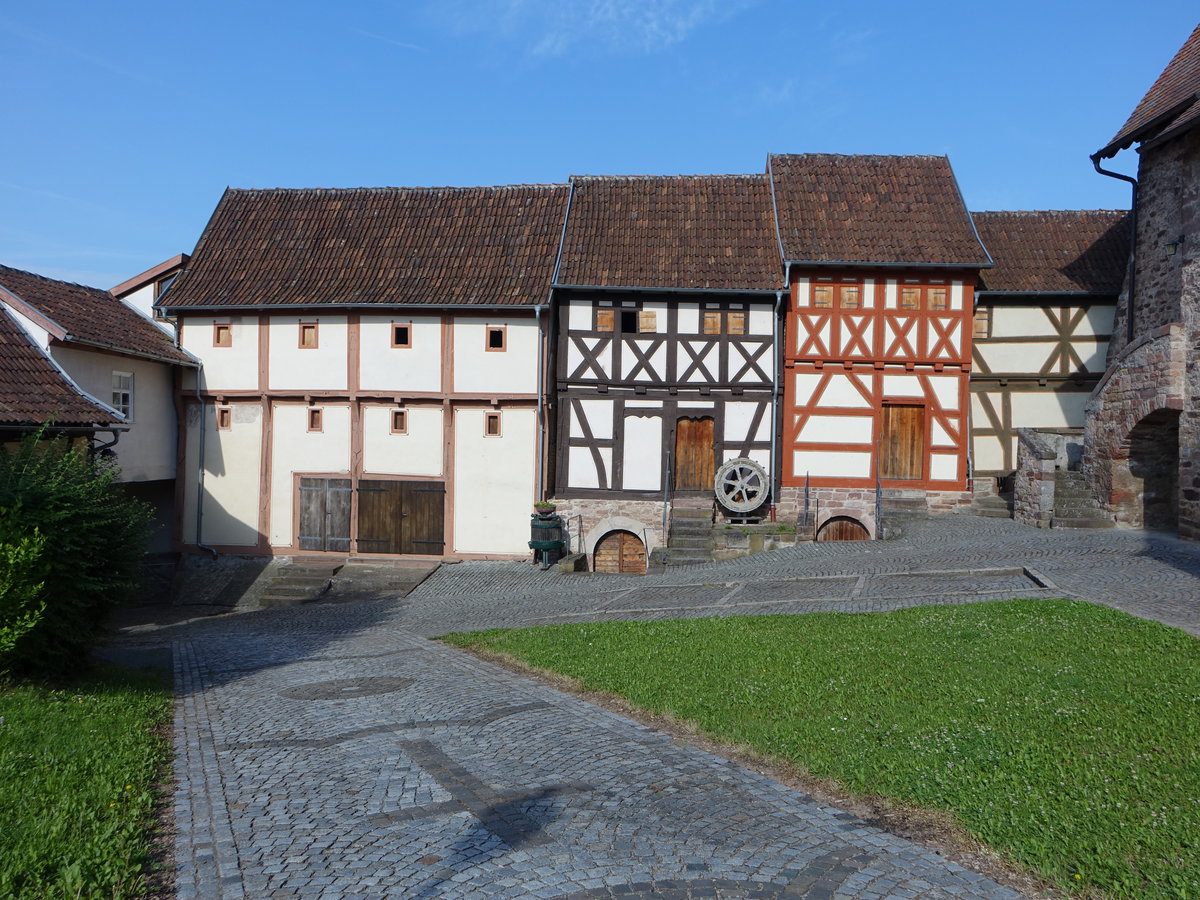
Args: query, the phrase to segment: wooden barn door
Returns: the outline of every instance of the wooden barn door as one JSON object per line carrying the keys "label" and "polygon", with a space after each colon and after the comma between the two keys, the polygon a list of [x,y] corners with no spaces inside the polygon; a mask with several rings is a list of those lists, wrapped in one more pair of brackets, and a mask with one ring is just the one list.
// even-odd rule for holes
{"label": "wooden barn door", "polygon": [[351,482],[346,478],[313,478],[301,477],[299,489],[299,526],[298,545],[301,550],[342,552],[347,554],[350,550]]}
{"label": "wooden barn door", "polygon": [[359,552],[369,553],[442,555],[444,546],[444,483],[429,482],[363,479],[359,484],[358,528],[357,547]]}
{"label": "wooden barn door", "polygon": [[924,407],[914,405],[886,405],[882,407],[882,419],[879,466],[881,479],[918,481],[922,479],[925,452],[924,433]]}
{"label": "wooden barn door", "polygon": [[643,542],[630,532],[616,531],[604,536],[597,544],[594,551],[593,568],[595,572],[633,574],[646,574],[646,554]]}
{"label": "wooden barn door", "polygon": [[713,417],[681,418],[676,422],[674,488],[680,491],[713,490],[715,475],[715,426]]}

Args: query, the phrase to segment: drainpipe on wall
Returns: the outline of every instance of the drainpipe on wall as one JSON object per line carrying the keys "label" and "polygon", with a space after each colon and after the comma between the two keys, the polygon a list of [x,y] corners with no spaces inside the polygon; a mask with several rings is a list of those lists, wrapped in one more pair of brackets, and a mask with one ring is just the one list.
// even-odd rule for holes
{"label": "drainpipe on wall", "polygon": [[197,547],[211,554],[214,560],[219,557],[218,551],[202,543],[202,526],[205,466],[206,416],[205,405],[200,396],[200,381],[201,369],[196,371],[196,383],[195,392],[200,414],[199,421],[199,439],[197,480],[195,536]]}
{"label": "drainpipe on wall", "polygon": [[786,329],[781,322],[780,314],[784,299],[790,292],[790,273],[791,263],[787,262],[785,272],[786,290],[777,291],[773,326],[775,333],[773,353],[772,382],[772,425],[770,459],[771,469],[769,476],[772,482],[772,509],[778,500],[778,488],[782,481],[782,462],[777,458],[778,446],[778,435],[780,431],[782,419],[782,403],[779,395],[782,343],[786,338]]}
{"label": "drainpipe on wall", "polygon": [[1100,153],[1090,156],[1097,173],[1127,182],[1131,185],[1130,238],[1130,249],[1127,267],[1127,306],[1126,339],[1128,344],[1133,341],[1135,332],[1134,325],[1136,262],[1136,242],[1138,183],[1136,178],[1102,168],[1100,164]]}
{"label": "drainpipe on wall", "polygon": [[537,412],[536,477],[535,499],[540,500],[545,498],[544,471],[544,446],[545,440],[544,407],[543,397],[544,393],[544,373],[546,336],[542,334],[541,313],[543,307],[539,305],[534,307],[538,345],[537,366]]}

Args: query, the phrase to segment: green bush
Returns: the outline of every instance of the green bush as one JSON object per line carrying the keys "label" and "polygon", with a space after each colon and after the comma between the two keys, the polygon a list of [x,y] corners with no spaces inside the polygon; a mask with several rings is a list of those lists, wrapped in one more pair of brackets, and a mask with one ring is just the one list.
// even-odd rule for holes
{"label": "green bush", "polygon": [[48,441],[39,433],[26,438],[16,449],[0,448],[0,670],[42,675],[62,675],[76,668],[84,659],[103,614],[137,587],[140,561],[145,552],[150,516],[147,505],[126,496],[115,483],[116,467],[61,439]]}

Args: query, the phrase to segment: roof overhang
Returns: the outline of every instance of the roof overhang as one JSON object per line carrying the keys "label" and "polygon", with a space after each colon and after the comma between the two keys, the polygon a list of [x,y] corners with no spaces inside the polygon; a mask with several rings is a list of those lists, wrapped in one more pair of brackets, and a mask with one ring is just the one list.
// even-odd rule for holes
{"label": "roof overhang", "polygon": [[1095,161],[1113,157],[1119,152],[1138,142],[1143,141],[1156,130],[1168,124],[1200,99],[1200,94],[1194,94],[1127,134],[1121,134],[1107,145],[1091,155],[1091,159]]}
{"label": "roof overhang", "polygon": [[788,266],[801,267],[823,267],[827,268],[864,267],[906,269],[978,269],[994,267],[994,262],[990,261],[943,263],[927,263],[883,261],[842,260],[838,261],[789,259],[785,261]]}
{"label": "roof overhang", "polygon": [[163,275],[172,270],[186,265],[190,258],[188,254],[181,253],[109,289],[109,293],[119,298],[131,293],[153,282]]}

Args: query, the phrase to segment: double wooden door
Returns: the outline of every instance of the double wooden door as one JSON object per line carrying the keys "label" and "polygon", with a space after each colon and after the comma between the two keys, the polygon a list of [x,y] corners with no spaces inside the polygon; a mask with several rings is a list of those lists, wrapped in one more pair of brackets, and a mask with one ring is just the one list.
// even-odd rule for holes
{"label": "double wooden door", "polygon": [[[357,483],[358,504],[356,550],[361,553],[441,555],[444,551],[444,523],[445,487],[443,482],[364,479]],[[298,544],[301,550],[344,552],[349,553],[351,545],[352,485],[348,478],[304,478],[300,479],[299,501],[300,515]]]}
{"label": "double wooden door", "polygon": [[681,418],[676,422],[675,445],[674,488],[678,491],[713,491],[715,478],[715,420],[711,417]]}
{"label": "double wooden door", "polygon": [[617,531],[604,536],[596,545],[593,560],[593,571],[604,573],[646,574],[647,566],[645,547],[642,541],[631,532]]}

